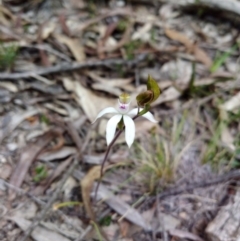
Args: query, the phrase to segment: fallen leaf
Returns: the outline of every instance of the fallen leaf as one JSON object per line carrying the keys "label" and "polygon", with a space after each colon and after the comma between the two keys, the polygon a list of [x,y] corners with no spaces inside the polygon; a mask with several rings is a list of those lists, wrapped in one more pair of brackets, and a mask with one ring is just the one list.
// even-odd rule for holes
{"label": "fallen leaf", "polygon": [[159,212],[158,217],[159,215],[159,219],[160,217],[162,221],[162,225],[159,227],[158,232],[162,232],[163,228],[167,231],[172,230],[176,228],[178,227],[176,226],[179,226],[181,222],[180,221],[180,220],[176,218],[171,215],[163,213],[164,212]]}
{"label": "fallen leaf", "polygon": [[[25,147],[21,150],[20,157],[16,167],[11,176],[10,180],[10,184],[16,187],[20,187],[22,184],[26,174],[28,170],[32,163],[43,148],[48,145],[50,141],[54,138],[58,136],[61,131],[62,130],[56,129],[55,130],[51,130],[42,136],[41,136],[37,139],[35,143],[32,143]],[[9,193],[9,200],[13,200],[17,194],[13,191],[15,190],[10,190]]]}
{"label": "fallen leaf", "polygon": [[27,134],[25,140],[28,141],[29,141],[38,137],[39,136],[43,135],[44,133],[48,131],[48,128],[44,129],[46,130],[40,129],[42,130],[33,130]]}
{"label": "fallen leaf", "polygon": [[93,72],[87,72],[87,75],[95,81],[108,85],[116,87],[119,87],[124,88],[125,85],[130,84],[133,80],[133,78],[104,78],[100,76]]}
{"label": "fallen leaf", "polygon": [[197,46],[197,44],[194,44],[193,50],[193,54],[195,55],[196,60],[197,60],[202,63],[209,68],[212,66],[212,61],[206,52],[202,49]]}
{"label": "fallen leaf", "polygon": [[123,218],[124,218],[133,223],[141,227],[145,230],[148,231],[152,230],[151,226],[147,224],[143,217],[142,216],[137,210],[133,208],[129,205],[117,197],[107,189],[104,185],[100,184],[97,196],[99,199],[103,199],[109,206],[119,214],[123,216]]}
{"label": "fallen leaf", "polygon": [[50,35],[51,34],[53,33],[56,27],[56,23],[52,21],[51,22],[47,22],[49,23],[43,25],[41,32],[41,38],[42,40],[46,40]]}
{"label": "fallen leaf", "polygon": [[95,180],[100,178],[101,176],[100,174],[101,166],[96,166],[92,167],[81,181],[82,196],[83,200],[84,206],[88,215],[91,220],[95,220],[95,215],[93,211],[91,201],[90,194],[92,190],[93,185]]}
{"label": "fallen leaf", "polygon": [[49,103],[47,103],[43,105],[45,106],[45,107],[51,110],[56,112],[57,113],[61,115],[68,116],[68,111],[67,111],[64,109],[59,107],[55,104]]}
{"label": "fallen leaf", "polygon": [[64,197],[63,195],[65,201],[67,201],[71,199],[72,195],[72,191],[74,187],[79,187],[79,183],[72,177],[70,176],[66,181],[63,186],[64,193]]}
{"label": "fallen leaf", "polygon": [[17,216],[27,219],[31,219],[35,217],[37,213],[38,207],[35,203],[29,200],[28,200],[23,203],[19,204],[19,205],[15,210],[14,208],[13,215],[13,216]]}
{"label": "fallen leaf", "polygon": [[[73,228],[69,228],[69,224],[64,223],[66,222],[59,223],[55,223],[50,221],[48,222],[41,222],[41,225],[45,228],[51,231],[56,232],[63,235],[65,237],[67,237],[71,239],[71,240],[74,239],[74,240],[78,238],[81,234],[74,229]],[[71,219],[70,223],[71,222],[76,221],[73,218],[75,217],[68,217],[68,220]],[[80,224],[82,226],[81,222],[80,221],[75,225],[78,225],[79,228]],[[52,241],[54,241],[53,239]],[[58,241],[57,239],[56,241]]]}
{"label": "fallen leaf", "polygon": [[83,158],[83,162],[85,163],[97,165],[101,165],[102,161],[103,163],[104,155],[84,155]]}
{"label": "fallen leaf", "polygon": [[152,28],[153,23],[151,22],[149,22],[143,25],[143,26],[133,33],[133,34],[131,38],[133,40],[139,40],[139,39],[143,41],[144,42],[145,42],[149,40],[151,35],[150,36],[150,31]]}
{"label": "fallen leaf", "polygon": [[122,238],[123,237],[127,237],[129,232],[130,226],[129,222],[128,222],[124,220],[123,220],[119,222],[119,226]]}
{"label": "fallen leaf", "polygon": [[170,235],[176,237],[180,238],[181,239],[188,239],[196,241],[204,241],[203,239],[196,235],[187,231],[185,231],[177,229],[171,229],[173,230],[169,230]]}
{"label": "fallen leaf", "polygon": [[[51,231],[45,228],[38,226],[32,231],[31,236],[34,240],[39,241],[51,241],[55,240],[60,241],[71,241],[62,235],[51,230]],[[17,216],[9,217],[8,219],[16,223],[23,231],[27,231],[30,227],[32,223],[32,222],[28,220],[16,215]]]}
{"label": "fallen leaf", "polygon": [[78,150],[74,147],[65,146],[61,148],[61,149],[53,151],[47,151],[43,153],[42,153],[36,158],[39,160],[47,162],[65,158],[71,155],[76,153],[77,151]]}
{"label": "fallen leaf", "polygon": [[239,107],[240,107],[240,92],[239,92],[223,104],[220,107],[220,108],[225,110],[228,111],[232,111]]}
{"label": "fallen leaf", "polygon": [[120,78],[114,79],[116,78],[107,79],[109,78],[104,78],[100,76],[93,72],[87,72],[87,75],[92,79],[95,81],[99,82],[101,83],[94,83],[92,86],[94,89],[103,91],[108,92],[111,94],[116,94],[114,95],[118,96],[123,92],[119,89],[123,89],[125,91],[131,92],[134,91],[134,87],[130,84],[132,82],[133,78]]}
{"label": "fallen leaf", "polygon": [[201,62],[210,68],[212,64],[212,61],[205,51],[198,47],[197,44],[195,44],[183,34],[175,30],[166,28],[165,31],[166,36],[173,40],[177,41],[183,44],[187,49],[190,53],[194,54],[195,58],[200,62]]}
{"label": "fallen leaf", "polygon": [[187,37],[181,33],[175,30],[166,28],[165,31],[166,36],[171,39],[179,42],[186,46],[187,49],[191,50],[192,46],[193,48],[193,43],[187,38],[189,37]]}
{"label": "fallen leaf", "polygon": [[59,35],[55,35],[55,38],[60,42],[63,44],[67,45],[67,46],[70,50],[75,58],[78,62],[83,62],[86,58],[83,46],[81,44],[79,39],[71,38],[67,37],[63,35],[57,34]]}
{"label": "fallen leaf", "polygon": [[226,145],[231,151],[235,151],[236,149],[235,145],[234,144],[234,138],[229,129],[227,126],[224,126],[221,132],[221,140],[225,146]]}
{"label": "fallen leaf", "polygon": [[112,86],[101,83],[94,83],[96,84],[92,84],[92,88],[96,90],[103,91],[109,93],[118,97],[119,96],[122,94],[122,91],[119,89]]}
{"label": "fallen leaf", "polygon": [[194,81],[194,86],[200,86],[211,85],[217,82],[216,81],[214,78],[204,78],[202,79],[201,79]]}
{"label": "fallen leaf", "polygon": [[11,92],[16,93],[18,90],[17,86],[11,82],[0,82],[0,87],[4,88],[10,91]]}
{"label": "fallen leaf", "polygon": [[[8,115],[2,118],[1,122],[0,137],[0,145],[1,143],[5,137],[9,135],[19,124],[27,118],[37,114],[41,111],[36,109],[35,110],[31,110],[24,112],[15,113],[11,113]],[[6,126],[4,126],[4,123],[6,123]]]}
{"label": "fallen leaf", "polygon": [[160,96],[152,105],[153,106],[155,106],[162,103],[172,101],[178,99],[181,95],[181,94],[176,88],[171,86],[172,87],[170,87],[162,92]]}
{"label": "fallen leaf", "polygon": [[106,98],[98,96],[91,91],[82,86],[79,82],[75,81],[75,86],[74,90],[76,94],[76,100],[81,106],[88,118],[92,123],[96,118],[97,114],[103,109],[110,106],[114,106],[117,104],[117,100],[109,98]]}
{"label": "fallen leaf", "polygon": [[64,77],[62,80],[64,88],[68,91],[74,91],[75,86],[74,81],[73,81],[67,77]]}
{"label": "fallen leaf", "polygon": [[6,163],[5,163],[1,165],[0,168],[0,178],[6,180],[9,178],[12,172],[12,168],[11,165],[10,165]]}
{"label": "fallen leaf", "polygon": [[11,25],[11,22],[16,20],[16,16],[15,16],[6,8],[2,5],[0,5],[0,23],[8,27],[12,26]]}

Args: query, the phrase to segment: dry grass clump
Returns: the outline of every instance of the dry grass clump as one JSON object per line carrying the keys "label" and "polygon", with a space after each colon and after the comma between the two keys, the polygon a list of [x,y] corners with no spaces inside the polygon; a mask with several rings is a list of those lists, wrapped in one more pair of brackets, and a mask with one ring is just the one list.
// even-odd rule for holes
{"label": "dry grass clump", "polygon": [[138,177],[141,182],[145,188],[146,192],[155,193],[157,187],[165,187],[169,184],[174,182],[177,178],[176,173],[177,169],[182,157],[186,151],[190,146],[192,142],[192,136],[185,133],[189,129],[190,119],[187,120],[187,115],[184,115],[179,118],[175,116],[169,123],[169,120],[163,121],[162,126],[167,127],[163,129],[168,131],[164,135],[160,135],[156,130],[153,130],[151,134],[144,135],[144,139],[142,138],[139,143],[137,141],[135,144],[133,154],[133,158],[137,171]]}

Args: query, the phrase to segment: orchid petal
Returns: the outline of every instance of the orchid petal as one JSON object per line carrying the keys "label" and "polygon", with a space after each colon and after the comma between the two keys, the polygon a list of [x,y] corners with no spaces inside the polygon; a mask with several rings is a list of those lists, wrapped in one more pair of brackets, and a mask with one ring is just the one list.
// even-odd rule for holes
{"label": "orchid petal", "polygon": [[141,115],[150,121],[154,123],[157,123],[158,122],[154,117],[152,114],[153,113],[148,112],[146,113],[143,115]]}
{"label": "orchid petal", "polygon": [[[127,115],[132,116],[136,116],[138,112],[138,108],[135,108],[133,109],[127,113]],[[143,108],[139,108],[139,113],[142,109],[143,111]]]}
{"label": "orchid petal", "polygon": [[119,114],[117,115],[116,115],[111,118],[110,119],[107,124],[106,131],[106,137],[107,145],[109,145],[113,139],[115,134],[117,125],[120,121],[122,117],[123,116]]}
{"label": "orchid petal", "polygon": [[134,140],[135,136],[135,126],[134,122],[131,117],[130,117],[126,115],[125,116],[124,114],[123,119],[125,126],[125,139],[128,146],[130,148]]}
{"label": "orchid petal", "polygon": [[114,114],[119,112],[114,108],[112,107],[107,107],[109,108],[106,108],[99,112],[99,113],[96,118],[93,122],[93,123],[99,118],[106,114],[110,114],[113,113]]}

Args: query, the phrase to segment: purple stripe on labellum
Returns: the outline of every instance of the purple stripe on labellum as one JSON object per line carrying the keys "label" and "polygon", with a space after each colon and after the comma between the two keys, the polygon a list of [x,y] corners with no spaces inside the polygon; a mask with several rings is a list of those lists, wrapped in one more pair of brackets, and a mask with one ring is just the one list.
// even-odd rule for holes
{"label": "purple stripe on labellum", "polygon": [[119,108],[123,110],[129,109],[128,108],[128,106],[130,105],[126,104],[119,103]]}

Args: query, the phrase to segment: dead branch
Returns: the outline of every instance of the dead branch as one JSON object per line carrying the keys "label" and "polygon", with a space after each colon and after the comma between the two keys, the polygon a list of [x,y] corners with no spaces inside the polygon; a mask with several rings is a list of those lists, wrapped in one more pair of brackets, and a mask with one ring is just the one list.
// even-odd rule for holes
{"label": "dead branch", "polygon": [[119,65],[123,65],[131,67],[136,64],[144,60],[147,55],[146,53],[138,55],[135,59],[131,60],[119,59],[110,59],[98,61],[88,61],[84,63],[72,62],[74,63],[66,63],[66,62],[53,66],[44,68],[40,68],[34,71],[25,72],[21,73],[0,73],[0,80],[4,80],[8,79],[15,80],[27,78],[31,78],[32,76],[53,74],[62,72],[78,70],[85,68],[95,67],[106,66]]}
{"label": "dead branch", "polygon": [[223,174],[211,180],[204,182],[206,181],[192,183],[188,185],[181,187],[179,187],[177,186],[163,192],[154,197],[148,197],[145,203],[147,205],[151,204],[156,201],[157,197],[160,200],[165,198],[169,196],[178,195],[182,193],[191,191],[197,188],[202,188],[214,185],[217,185],[222,183],[231,181],[235,179],[239,179],[240,177],[240,170],[233,170],[226,174]]}

